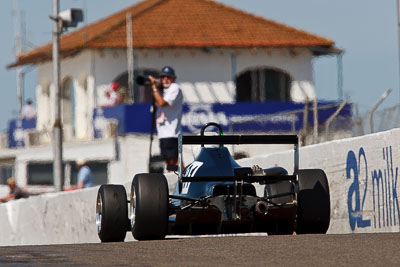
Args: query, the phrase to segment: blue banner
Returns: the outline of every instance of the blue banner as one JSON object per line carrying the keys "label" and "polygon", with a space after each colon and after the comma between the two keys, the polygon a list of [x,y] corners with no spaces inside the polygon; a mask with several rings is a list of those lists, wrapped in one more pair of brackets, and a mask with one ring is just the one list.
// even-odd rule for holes
{"label": "blue banner", "polygon": [[[182,125],[184,133],[192,133],[197,134],[205,123],[210,122],[216,122],[220,124],[225,132],[279,132],[296,133],[303,128],[304,118],[304,110],[305,106],[303,103],[283,102],[264,102],[264,103],[206,104],[183,104],[183,110]],[[94,121],[95,137],[99,137],[103,136],[104,125],[110,120],[118,121],[118,134],[139,133],[150,134],[151,126],[151,104],[133,104],[131,105],[121,105],[113,107],[101,108],[96,109],[94,115]],[[318,125],[322,126],[336,111],[341,104],[337,102],[327,102],[318,102]],[[351,105],[347,104],[341,111],[338,117],[340,122],[334,125],[335,129],[351,130],[352,124],[352,116]],[[309,103],[307,122],[310,127],[314,125],[313,106]]]}
{"label": "blue banner", "polygon": [[[182,128],[184,133],[189,133],[198,134],[202,126],[209,122],[215,122],[220,124],[226,133],[252,132],[259,132],[266,133],[271,132],[290,133],[295,134],[302,128],[306,120],[309,127],[314,125],[313,107],[310,103],[307,110],[309,110],[307,120],[304,119],[304,114],[305,105],[302,103],[284,102],[263,102],[265,103],[205,104],[183,104]],[[111,121],[117,125],[117,133],[121,135],[134,133],[149,134],[151,130],[151,105],[147,103],[139,103],[141,104],[121,105],[111,107],[95,109],[93,119],[94,137],[99,138],[104,137]],[[26,130],[35,129],[36,124],[36,120],[17,120],[9,121],[8,138],[10,148],[25,146],[24,134]],[[332,101],[328,102],[323,102],[318,102],[318,123],[319,127],[323,127],[324,123],[335,113],[341,103]],[[351,104],[347,104],[341,111],[331,129],[351,130],[352,126],[352,109]]]}
{"label": "blue banner", "polygon": [[11,148],[20,147],[24,147],[25,145],[25,132],[26,130],[35,129],[36,125],[36,119],[27,120],[27,119],[15,119],[9,121],[8,134],[8,146]]}

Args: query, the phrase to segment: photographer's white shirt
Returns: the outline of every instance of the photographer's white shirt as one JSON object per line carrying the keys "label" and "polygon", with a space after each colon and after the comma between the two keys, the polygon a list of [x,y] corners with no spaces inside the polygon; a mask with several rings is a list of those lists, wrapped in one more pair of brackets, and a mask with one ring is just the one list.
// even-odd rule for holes
{"label": "photographer's white shirt", "polygon": [[162,95],[164,99],[168,104],[168,105],[161,107],[157,107],[156,121],[158,136],[159,139],[164,138],[177,137],[181,131],[182,106],[183,102],[183,97],[182,92],[177,83],[173,83],[167,88],[163,89]]}

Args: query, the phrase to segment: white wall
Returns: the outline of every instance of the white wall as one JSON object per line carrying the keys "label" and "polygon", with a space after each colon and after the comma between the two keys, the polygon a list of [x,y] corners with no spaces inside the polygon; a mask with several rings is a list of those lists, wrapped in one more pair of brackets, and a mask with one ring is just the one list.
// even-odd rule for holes
{"label": "white wall", "polygon": [[[74,89],[75,103],[75,137],[82,140],[88,140],[92,135],[91,126],[93,107],[93,101],[90,101],[93,97],[94,84],[89,82],[89,78],[91,77],[91,64],[92,60],[90,51],[85,51],[74,57],[63,59],[61,60],[60,73],[60,86],[62,86],[62,82],[68,77],[72,79]],[[36,90],[37,110],[38,108],[37,117],[38,119],[36,128],[39,130],[51,130],[54,120],[55,100],[55,92],[53,84],[53,67],[51,62],[38,65],[38,85]]]}
{"label": "white wall", "polygon": [[241,51],[237,56],[237,74],[249,68],[264,66],[274,68],[276,68],[285,72],[291,76],[292,80],[291,96],[294,101],[303,102],[307,97],[311,99],[315,99],[315,93],[312,72],[312,61],[313,55],[308,49],[297,49],[295,54],[291,54],[288,49],[273,49],[265,50],[259,49],[254,52],[247,50]]}
{"label": "white wall", "polygon": [[[291,96],[296,101],[304,101],[306,97],[315,98],[312,71],[312,55],[308,49],[297,49],[296,54],[290,53],[288,49],[253,50],[243,49],[232,51],[228,50],[212,49],[207,52],[201,49],[193,50],[169,50],[165,49],[161,51],[155,50],[140,50],[135,52],[136,60],[135,64],[140,69],[146,68],[159,69],[166,65],[172,65],[175,69],[185,97],[185,102],[208,103],[218,102],[223,103],[234,103],[234,91],[233,72],[236,68],[236,75],[248,69],[262,66],[279,69],[290,75],[292,79]],[[109,87],[111,82],[119,76],[127,71],[127,64],[126,51],[121,49],[105,49],[101,50],[85,50],[76,56],[61,60],[61,83],[67,76],[72,79],[75,90],[75,120],[76,138],[82,140],[92,139],[92,126],[93,108],[97,105],[104,104],[105,98],[104,93]],[[38,111],[37,129],[51,131],[54,118],[55,89],[52,84],[53,78],[53,65],[50,62],[38,65],[38,84],[36,90],[36,95]],[[232,64],[232,57],[236,58],[234,68]]]}
{"label": "white wall", "polygon": [[[397,183],[400,163],[400,128],[366,136],[335,141],[300,148],[300,168],[319,168],[325,171],[329,181],[331,200],[331,221],[328,233],[336,234],[351,233],[398,232],[400,227],[400,210],[398,192],[400,183]],[[78,191],[46,194],[21,200],[13,201],[0,205],[0,246],[15,245],[99,242],[95,226],[95,206],[97,187]],[[250,159],[244,159],[239,162],[243,166],[250,166],[257,164],[264,168],[268,168],[277,164],[286,168],[291,172],[293,168],[293,151],[287,151],[275,154],[260,156]],[[167,175],[171,191],[176,180],[174,173]],[[140,156],[145,158],[144,153],[132,155],[131,162],[140,161]],[[128,172],[134,173],[143,171],[126,166]],[[130,140],[125,143],[126,146],[135,146],[134,140]],[[130,181],[123,183],[126,188],[130,188]],[[376,181],[377,177],[381,177],[378,188]],[[127,152],[134,152],[134,148],[127,148]]]}
{"label": "white wall", "polygon": [[53,244],[81,243],[84,238],[88,242],[97,242],[95,220],[93,214],[95,214],[95,201],[97,192],[96,187],[79,191],[58,193],[49,193],[45,195],[31,197],[27,199],[22,199],[0,204],[0,225],[2,230],[0,233],[0,246],[24,245]]}

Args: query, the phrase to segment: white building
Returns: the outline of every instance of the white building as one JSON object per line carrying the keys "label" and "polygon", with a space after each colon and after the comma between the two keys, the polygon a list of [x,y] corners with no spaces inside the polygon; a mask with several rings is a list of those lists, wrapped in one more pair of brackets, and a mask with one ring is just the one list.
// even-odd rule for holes
{"label": "white building", "polygon": [[[136,172],[147,172],[148,135],[125,135],[112,138],[94,139],[94,110],[105,102],[104,93],[112,81],[118,81],[126,94],[126,104],[135,104],[151,101],[146,89],[133,85],[128,71],[134,72],[133,78],[140,74],[156,74],[165,65],[174,66],[186,103],[234,103],[245,101],[260,103],[271,100],[300,102],[315,98],[312,69],[312,61],[315,56],[342,53],[334,45],[333,41],[208,0],[146,0],[87,26],[61,36],[61,58],[62,117],[64,136],[64,160],[68,163],[81,156],[94,163],[99,163],[100,182],[120,183],[130,180]],[[3,149],[0,153],[0,166],[14,166],[13,171],[19,184],[27,185],[52,183],[51,170],[52,155],[51,134],[54,121],[55,97],[53,82],[53,68],[51,59],[52,45],[49,43],[22,54],[8,68],[30,64],[38,68],[38,83],[36,90],[37,121],[35,130],[25,133],[25,147],[15,150]],[[73,176],[72,165],[66,164],[66,178]],[[134,45],[129,46],[129,37]],[[153,150],[159,148],[156,143]]]}

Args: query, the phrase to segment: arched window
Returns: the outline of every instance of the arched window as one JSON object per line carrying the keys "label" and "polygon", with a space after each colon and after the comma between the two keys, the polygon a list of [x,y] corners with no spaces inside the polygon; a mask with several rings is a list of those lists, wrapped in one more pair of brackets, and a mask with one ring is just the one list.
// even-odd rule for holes
{"label": "arched window", "polygon": [[253,69],[247,70],[236,76],[236,102],[242,102],[246,101],[250,102],[279,101],[291,101],[290,94],[291,78],[288,74],[276,69],[266,68],[257,68]]}
{"label": "arched window", "polygon": [[61,97],[61,118],[63,126],[69,133],[67,134],[71,134],[74,135],[75,115],[75,98],[74,91],[75,93],[73,82],[71,78],[68,77],[63,80],[62,84]]}
{"label": "arched window", "polygon": [[[132,95],[132,94],[128,92],[128,72],[125,72],[117,77],[114,81],[119,83],[119,92],[123,97],[123,103],[129,103],[133,102],[136,103],[146,103],[151,102],[152,98],[151,90],[150,85],[146,85],[142,86],[139,85],[134,81],[134,87],[133,85],[134,94],[134,98],[132,102]],[[152,69],[140,69],[134,72],[134,80],[140,75],[145,76],[151,75],[158,79],[159,77],[159,71]]]}

